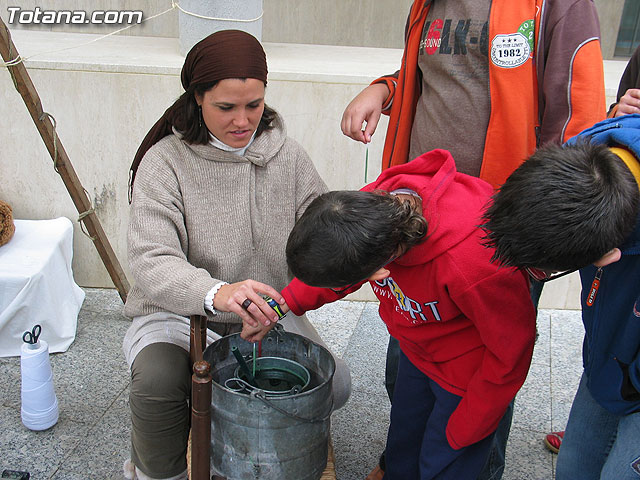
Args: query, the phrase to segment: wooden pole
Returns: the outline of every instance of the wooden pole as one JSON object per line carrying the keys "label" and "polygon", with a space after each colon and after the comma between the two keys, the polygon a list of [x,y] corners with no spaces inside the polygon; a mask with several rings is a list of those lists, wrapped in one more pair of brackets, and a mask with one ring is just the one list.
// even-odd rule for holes
{"label": "wooden pole", "polygon": [[191,404],[191,453],[190,463],[191,467],[190,476],[191,480],[210,480],[211,413],[212,381],[210,364],[203,359],[203,351],[206,345],[206,316],[192,315],[190,319],[190,355],[193,362]]}
{"label": "wooden pole", "polygon": [[[44,143],[54,163],[54,167],[61,177],[80,215],[79,221],[83,222],[123,302],[126,300],[130,285],[118,260],[94,211],[87,194],[76,174],[69,158],[58,136],[50,115],[43,110],[40,98],[23,62],[19,61],[7,66],[17,90],[20,94]],[[6,63],[12,62],[19,58],[17,50],[11,39],[9,29],[0,17],[0,54]]]}

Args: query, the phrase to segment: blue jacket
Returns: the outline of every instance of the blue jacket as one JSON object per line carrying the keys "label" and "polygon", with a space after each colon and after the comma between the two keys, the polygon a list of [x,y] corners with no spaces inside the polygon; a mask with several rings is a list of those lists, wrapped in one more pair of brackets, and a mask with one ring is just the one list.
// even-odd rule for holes
{"label": "blue jacket", "polygon": [[[602,269],[599,288],[592,306],[586,304],[598,267],[590,266],[580,270],[582,286],[581,301],[585,336],[583,348],[583,364],[589,390],[595,400],[605,409],[615,414],[625,415],[640,411],[640,216],[633,231],[621,247],[622,259]],[[640,115],[635,114],[602,121],[569,140],[567,144],[575,143],[578,137],[591,137],[591,142],[624,147],[631,151],[640,159]]]}

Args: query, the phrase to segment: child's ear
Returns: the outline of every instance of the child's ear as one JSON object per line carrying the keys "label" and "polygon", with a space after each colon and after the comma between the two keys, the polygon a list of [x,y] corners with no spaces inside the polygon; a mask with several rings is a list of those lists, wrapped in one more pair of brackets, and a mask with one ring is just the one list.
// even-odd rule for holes
{"label": "child's ear", "polygon": [[597,261],[593,264],[597,267],[603,267],[610,264],[617,262],[621,257],[621,252],[619,248],[614,248],[608,252]]}
{"label": "child's ear", "polygon": [[371,275],[368,279],[370,281],[376,281],[381,280],[388,277],[390,275],[390,271],[383,267],[379,269]]}

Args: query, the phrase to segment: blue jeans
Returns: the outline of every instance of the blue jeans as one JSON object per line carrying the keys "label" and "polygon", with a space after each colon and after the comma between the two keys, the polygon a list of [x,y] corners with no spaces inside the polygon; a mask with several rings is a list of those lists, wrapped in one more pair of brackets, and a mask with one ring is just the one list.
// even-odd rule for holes
{"label": "blue jeans", "polygon": [[512,400],[508,406],[506,411],[498,425],[497,429],[493,437],[492,445],[486,462],[477,480],[501,480],[505,467],[505,462],[506,448],[513,416],[514,408],[514,400]]}
{"label": "blue jeans", "polygon": [[387,440],[385,480],[455,480],[476,478],[486,461],[492,442],[492,435],[466,447],[457,450],[450,447],[446,435],[446,429],[449,418],[460,402],[461,397],[446,391],[412,364],[406,356],[400,352],[397,379],[398,388],[395,392],[391,413],[391,421]]}
{"label": "blue jeans", "polygon": [[624,416],[614,415],[600,406],[593,398],[586,385],[586,378],[583,374],[573,402],[560,451],[558,455],[556,470],[556,480],[640,480],[640,412]]}

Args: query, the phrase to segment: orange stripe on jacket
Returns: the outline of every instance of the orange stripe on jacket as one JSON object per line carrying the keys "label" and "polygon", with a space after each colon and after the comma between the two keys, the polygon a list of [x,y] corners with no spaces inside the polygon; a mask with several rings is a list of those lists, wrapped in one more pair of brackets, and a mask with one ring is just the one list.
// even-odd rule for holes
{"label": "orange stripe on jacket", "polygon": [[386,169],[391,166],[407,162],[411,132],[417,101],[421,87],[418,82],[418,66],[417,61],[423,26],[428,12],[428,8],[422,8],[422,1],[416,0],[413,5],[410,13],[406,44],[402,60],[402,65],[396,86],[389,90],[393,93],[393,104],[390,115],[389,123],[390,127],[387,132],[383,153],[382,169]]}
{"label": "orange stripe on jacket", "polygon": [[[578,95],[583,99],[579,102],[571,102],[573,110],[564,131],[563,141],[566,141],[586,128],[584,121],[590,118],[589,124],[595,124],[605,118],[607,109],[605,97],[601,94],[604,89],[604,74],[603,63],[595,64],[591,59],[596,55],[601,55],[601,45],[599,39],[595,39],[585,44],[576,52],[571,67],[573,72],[580,72],[580,75],[572,75],[570,90],[571,99]],[[592,84],[595,77],[601,80],[601,86]]]}
{"label": "orange stripe on jacket", "polygon": [[[496,187],[503,183],[506,179],[536,148],[536,128],[539,124],[538,111],[538,94],[536,72],[534,62],[535,44],[541,21],[539,5],[532,2],[512,2],[503,0],[493,2],[490,15],[489,34],[492,43],[489,48],[489,82],[491,109],[487,130],[480,177]],[[511,68],[498,66],[492,59],[493,44],[498,41],[496,35],[506,32],[516,32],[525,20],[535,20],[533,39],[534,47],[525,63]]]}

